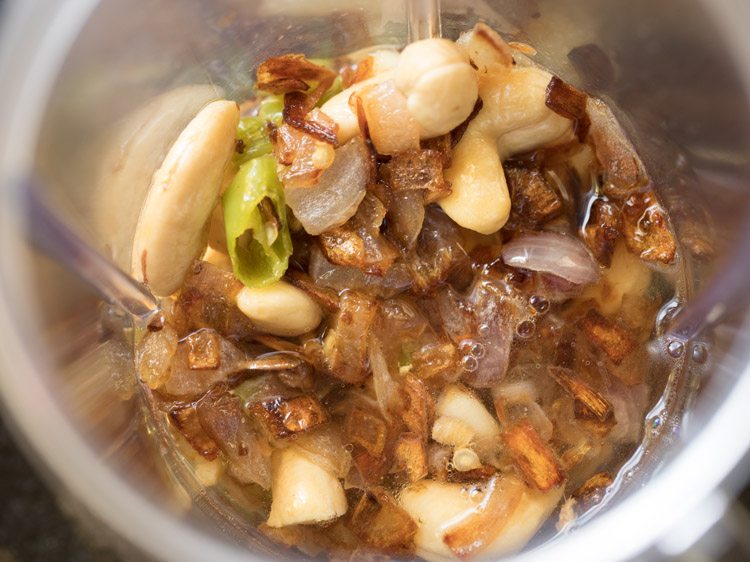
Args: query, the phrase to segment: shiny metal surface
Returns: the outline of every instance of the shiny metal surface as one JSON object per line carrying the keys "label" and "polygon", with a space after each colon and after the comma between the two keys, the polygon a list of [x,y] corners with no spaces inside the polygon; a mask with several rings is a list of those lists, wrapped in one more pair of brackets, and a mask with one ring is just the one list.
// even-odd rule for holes
{"label": "shiny metal surface", "polygon": [[[126,342],[111,338],[117,319],[104,315],[95,296],[75,278],[29,250],[24,240],[29,224],[17,188],[30,172],[42,179],[57,210],[78,232],[122,264],[129,263],[128,247],[148,179],[175,135],[202,103],[220,93],[239,100],[246,95],[255,64],[270,53],[298,50],[321,56],[358,49],[372,42],[402,43],[406,36],[406,14],[403,2],[321,2],[213,0],[105,0],[13,1],[0,38],[0,375],[0,398],[5,414],[42,470],[118,543],[126,558],[198,561],[261,559],[232,544],[187,504],[158,463],[165,444],[137,433],[141,411],[133,399]],[[682,244],[689,246],[700,232],[711,242],[715,256],[688,260],[687,274],[697,293],[718,274],[744,275],[746,263],[728,257],[739,242],[750,201],[750,41],[742,23],[750,20],[750,6],[744,1],[550,0],[472,2],[443,2],[443,36],[451,37],[481,18],[516,40],[527,41],[540,50],[537,59],[570,81],[615,103],[672,212]],[[707,360],[689,348],[682,386],[699,388],[684,419],[674,426],[669,416],[680,412],[678,396],[648,459],[623,486],[619,499],[578,530],[517,559],[544,560],[625,560],[649,549],[722,484],[730,489],[747,475],[741,461],[750,446],[750,399],[748,301],[741,295],[726,295],[725,314],[712,330],[700,334],[698,344],[708,346]],[[605,55],[598,66],[585,57],[591,44]]]}

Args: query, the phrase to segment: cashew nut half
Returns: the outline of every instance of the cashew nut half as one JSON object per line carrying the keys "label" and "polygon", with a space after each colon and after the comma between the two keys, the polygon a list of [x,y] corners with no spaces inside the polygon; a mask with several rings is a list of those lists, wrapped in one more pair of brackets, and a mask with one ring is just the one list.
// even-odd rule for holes
{"label": "cashew nut half", "polygon": [[375,70],[375,76],[351,86],[326,102],[320,109],[338,124],[338,140],[341,145],[359,133],[357,118],[349,104],[350,97],[363,88],[393,79],[397,89],[406,96],[408,110],[419,126],[421,138],[429,138],[445,134],[463,122],[470,114],[476,102],[478,91],[477,77],[470,65],[466,53],[452,42],[442,39],[426,39],[408,45],[397,60],[396,68],[390,69],[384,64]]}
{"label": "cashew nut half", "polygon": [[236,131],[239,120],[239,109],[236,103],[223,100],[210,103],[199,112],[181,133],[167,154],[162,164],[155,173],[136,227],[131,268],[135,277],[147,284],[156,295],[169,296],[181,286],[192,262],[201,255],[206,245],[208,221],[219,197],[225,170],[233,154]]}
{"label": "cashew nut half", "polygon": [[[487,29],[485,25],[481,34],[475,29],[468,38],[459,40],[467,51],[481,57],[479,69],[479,94],[483,104],[482,110],[471,122],[454,151],[451,167],[445,171],[445,177],[451,184],[452,192],[439,202],[444,211],[459,225],[483,234],[491,234],[500,229],[509,217],[511,204],[502,162],[507,156],[555,144],[572,138],[572,122],[554,112],[546,106],[546,89],[552,77],[550,73],[535,67],[512,68],[503,49],[495,48],[496,58],[492,57],[493,50],[488,47]],[[497,46],[503,40],[495,33],[491,44]]]}
{"label": "cashew nut half", "polygon": [[251,321],[257,328],[267,333],[279,336],[297,336],[315,329],[319,324],[322,318],[322,311],[315,301],[302,290],[284,281],[278,281],[267,286],[254,288],[244,287],[236,295],[236,303],[238,307]]}

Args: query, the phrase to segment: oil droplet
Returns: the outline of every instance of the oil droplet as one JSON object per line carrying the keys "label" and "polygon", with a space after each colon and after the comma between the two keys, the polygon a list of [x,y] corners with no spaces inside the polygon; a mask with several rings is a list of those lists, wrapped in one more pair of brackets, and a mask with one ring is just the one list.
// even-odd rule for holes
{"label": "oil droplet", "polygon": [[351,443],[349,443],[344,446],[344,448],[345,450],[350,453],[352,452],[354,447],[353,446]]}
{"label": "oil droplet", "polygon": [[667,345],[667,350],[668,354],[674,358],[678,358],[683,355],[684,349],[684,343],[677,341],[672,341]]}
{"label": "oil droplet", "polygon": [[707,348],[704,344],[698,343],[693,346],[691,356],[692,360],[696,363],[701,364],[707,360],[708,354]]}
{"label": "oil droplet", "polygon": [[516,332],[518,336],[525,339],[529,338],[533,335],[535,330],[535,323],[529,320],[524,320],[518,324],[516,328]]}
{"label": "oil droplet", "polygon": [[461,360],[461,365],[464,371],[471,372],[476,371],[479,365],[478,360],[474,357],[470,355],[464,355]]}
{"label": "oil droplet", "polygon": [[550,303],[545,298],[538,295],[533,295],[529,298],[529,302],[534,309],[540,314],[544,314],[548,311],[550,307]]}

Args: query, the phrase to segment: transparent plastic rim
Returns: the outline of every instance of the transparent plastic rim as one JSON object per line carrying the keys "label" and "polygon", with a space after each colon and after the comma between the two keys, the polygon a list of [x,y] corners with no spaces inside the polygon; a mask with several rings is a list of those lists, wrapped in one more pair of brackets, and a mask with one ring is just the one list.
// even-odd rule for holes
{"label": "transparent plastic rim", "polygon": [[[188,527],[153,504],[119,478],[113,469],[102,463],[67,418],[41,374],[45,366],[20,335],[30,332],[36,304],[25,289],[30,285],[23,268],[23,218],[13,197],[13,183],[30,168],[40,116],[36,108],[44,107],[55,75],[71,44],[97,3],[93,0],[19,0],[6,6],[0,48],[0,76],[4,77],[0,97],[0,303],[0,399],[5,415],[31,452],[41,460],[57,481],[107,527],[148,555],[161,560],[206,561],[241,561],[264,559]],[[549,546],[516,556],[515,560],[529,562],[548,560],[553,551],[557,561],[595,562],[625,560],[643,551],[668,532],[683,515],[694,511],[714,491],[741,460],[750,446],[750,369],[748,365],[723,405],[683,451],[645,488],[569,536]],[[742,25],[747,19],[737,15],[749,10],[740,0],[705,1],[704,6],[714,17],[737,61],[745,61],[743,68],[746,91],[750,91],[750,42]]]}

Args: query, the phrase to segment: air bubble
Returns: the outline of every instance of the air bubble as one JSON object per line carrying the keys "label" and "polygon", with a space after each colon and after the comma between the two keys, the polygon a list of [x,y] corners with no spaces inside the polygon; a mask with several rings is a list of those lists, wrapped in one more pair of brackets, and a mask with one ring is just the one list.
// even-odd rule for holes
{"label": "air bubble", "polygon": [[354,448],[352,444],[348,443],[350,444],[346,444],[344,447],[345,450],[350,453],[352,452]]}
{"label": "air bubble", "polygon": [[478,342],[476,342],[470,347],[469,354],[478,359],[482,358],[485,354],[485,346]]}
{"label": "air bubble", "polygon": [[485,336],[489,335],[490,331],[490,327],[487,323],[483,323],[478,326],[478,332],[480,335]]}
{"label": "air bubble", "polygon": [[518,336],[525,339],[530,337],[534,334],[535,330],[535,323],[529,320],[524,320],[518,324],[516,328],[516,332]]}
{"label": "air bubble", "polygon": [[470,372],[477,371],[479,364],[478,360],[474,357],[470,355],[464,355],[461,360],[461,365],[464,371]]}
{"label": "air bubble", "polygon": [[678,358],[683,355],[684,349],[684,343],[677,341],[672,341],[667,345],[667,350],[668,354],[674,358]]}
{"label": "air bubble", "polygon": [[536,295],[532,295],[529,299],[530,305],[540,314],[545,314],[549,310],[550,306],[550,302],[543,297]]}
{"label": "air bubble", "polygon": [[660,431],[661,427],[663,423],[661,416],[656,416],[651,419],[648,425],[648,429],[652,436],[656,436]]}
{"label": "air bubble", "polygon": [[700,364],[705,363],[708,357],[708,352],[706,346],[703,344],[699,343],[694,345],[692,349],[691,357],[694,362]]}

